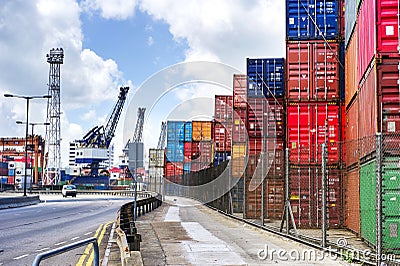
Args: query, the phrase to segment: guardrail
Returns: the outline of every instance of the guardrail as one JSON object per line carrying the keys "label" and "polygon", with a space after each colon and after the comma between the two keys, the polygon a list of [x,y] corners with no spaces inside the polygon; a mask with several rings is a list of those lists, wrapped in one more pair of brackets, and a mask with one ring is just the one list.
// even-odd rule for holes
{"label": "guardrail", "polygon": [[52,257],[56,255],[64,253],[73,249],[93,243],[94,251],[94,264],[95,266],[99,266],[99,248],[98,243],[96,238],[92,237],[85,240],[80,241],[67,245],[60,247],[56,249],[41,253],[36,256],[32,264],[32,266],[38,266],[42,260]]}
{"label": "guardrail", "polygon": [[150,197],[138,200],[136,202],[130,202],[122,205],[118,212],[116,224],[117,242],[120,249],[121,257],[121,261],[124,263],[130,256],[130,251],[140,251],[141,235],[137,233],[137,229],[135,225],[135,211],[138,217],[155,209],[162,205],[162,200],[160,195],[156,193],[152,193]]}
{"label": "guardrail", "polygon": [[0,209],[4,209],[18,207],[26,206],[39,203],[40,201],[39,196],[27,196],[25,197],[22,196],[18,197],[4,197],[0,198]]}
{"label": "guardrail", "polygon": [[[119,196],[134,197],[134,193],[136,193],[132,190],[79,190],[78,188],[77,193],[80,194],[93,194],[102,195]],[[40,190],[36,191],[32,191],[32,194],[44,194],[42,195],[51,194],[61,194],[61,190]],[[150,192],[142,191],[137,191],[137,196],[141,198],[147,198],[152,196],[148,193]]]}

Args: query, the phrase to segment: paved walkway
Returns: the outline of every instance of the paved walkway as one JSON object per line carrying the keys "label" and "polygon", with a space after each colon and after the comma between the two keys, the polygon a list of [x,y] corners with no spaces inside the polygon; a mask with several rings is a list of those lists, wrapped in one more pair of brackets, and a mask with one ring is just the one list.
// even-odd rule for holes
{"label": "paved walkway", "polygon": [[[138,231],[142,236],[141,249],[141,254],[144,265],[264,265],[268,264],[283,265],[350,265],[338,259],[322,254],[306,246],[253,227],[241,222],[226,217],[189,199],[177,198],[168,198],[166,202],[158,209],[139,218],[136,224]],[[111,239],[111,251],[108,261],[108,265],[120,265],[119,250],[115,240]],[[279,253],[280,250],[286,251],[286,254]],[[307,257],[311,253],[311,260]]]}

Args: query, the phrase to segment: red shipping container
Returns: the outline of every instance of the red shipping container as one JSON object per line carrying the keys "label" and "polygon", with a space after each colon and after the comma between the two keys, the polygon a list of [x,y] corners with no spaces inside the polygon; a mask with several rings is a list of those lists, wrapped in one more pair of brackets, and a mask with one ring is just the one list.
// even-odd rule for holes
{"label": "red shipping container", "polygon": [[230,124],[232,123],[233,115],[233,96],[220,95],[216,95],[215,98],[214,113],[214,117],[215,121],[224,124]]}
{"label": "red shipping container", "polygon": [[233,77],[233,107],[236,108],[242,108],[246,109],[247,107],[247,78],[245,74],[234,74]]}
{"label": "red shipping container", "polygon": [[340,42],[310,41],[300,41],[298,42],[291,42],[287,43],[287,84],[286,97],[290,100],[315,100],[324,101],[339,100],[339,86],[340,66],[339,62],[340,54]]}
{"label": "red shipping container", "polygon": [[[168,177],[174,177],[178,176],[183,175],[183,163],[171,162],[167,162],[165,165],[165,176]],[[173,181],[172,179],[169,180]]]}
{"label": "red shipping container", "polygon": [[[285,133],[285,129],[284,125],[285,119],[284,108],[284,104],[283,100],[279,100],[277,101],[273,100],[269,100],[269,108],[271,112],[268,116],[268,136],[270,136],[283,137]],[[270,131],[275,130],[275,133]]]}
{"label": "red shipping container", "polygon": [[343,183],[344,187],[344,200],[345,204],[344,213],[344,223],[345,227],[349,229],[358,234],[360,234],[360,203],[359,190],[360,186],[359,173],[359,168],[357,167],[347,172],[347,173],[344,177]]}
{"label": "red shipping container", "polygon": [[[398,44],[398,1],[392,0],[375,0],[377,3],[377,51],[382,54],[387,53],[393,54],[397,56],[399,42]],[[375,1],[367,0],[373,2]]]}
{"label": "red shipping container", "polygon": [[248,137],[248,134],[246,129],[247,113],[247,109],[234,109],[234,118],[232,132],[232,142],[246,142]]}
{"label": "red shipping container", "polygon": [[192,158],[192,142],[184,142],[184,162],[190,162]]}
{"label": "red shipping container", "polygon": [[229,152],[231,151],[232,139],[232,124],[224,124],[216,123],[214,126],[214,135],[213,137],[215,145],[215,151],[218,152]]}
{"label": "red shipping container", "polygon": [[198,171],[209,167],[213,162],[214,156],[213,147],[213,143],[209,141],[201,141],[199,142],[192,142],[192,152],[191,171]]}
{"label": "red shipping container", "polygon": [[375,54],[376,50],[376,44],[375,40],[376,32],[376,21],[375,17],[376,9],[376,0],[363,0],[358,15],[358,53],[358,76],[359,80],[362,78],[369,65]]}
{"label": "red shipping container", "polygon": [[264,183],[264,189],[265,193],[264,198],[264,208],[265,218],[274,220],[281,219],[284,207],[284,180],[266,179]]}
{"label": "red shipping container", "polygon": [[[289,176],[290,197],[292,209],[296,224],[299,228],[315,228],[321,226],[322,218],[322,214],[321,210],[322,204],[322,181],[321,168],[318,166],[310,166],[306,167],[298,166],[291,166]],[[340,171],[336,169],[328,169],[327,174],[327,220],[330,227],[340,227],[341,225],[342,208]]]}
{"label": "red shipping container", "polygon": [[359,80],[357,66],[358,68],[358,34],[357,30],[358,24],[356,24],[355,29],[347,47],[345,54],[345,103],[346,107],[348,106],[355,95],[358,89]]}
{"label": "red shipping container", "polygon": [[297,164],[310,164],[321,163],[321,157],[322,151],[321,144],[325,143],[327,147],[328,164],[335,164],[339,163],[340,155],[338,142],[340,138],[339,121],[339,112],[340,108],[337,104],[327,103],[317,103],[292,103],[287,106],[287,144],[290,152],[289,159],[290,163]]}

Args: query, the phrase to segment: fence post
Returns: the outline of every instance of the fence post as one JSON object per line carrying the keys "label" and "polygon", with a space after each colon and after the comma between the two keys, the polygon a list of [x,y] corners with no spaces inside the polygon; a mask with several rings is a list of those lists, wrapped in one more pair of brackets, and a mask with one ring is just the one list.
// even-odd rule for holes
{"label": "fence post", "polygon": [[321,168],[322,174],[322,244],[322,248],[326,247],[326,228],[327,208],[327,203],[326,192],[327,190],[326,185],[327,185],[326,178],[326,164],[327,162],[326,143],[322,144],[322,164]]}
{"label": "fence post", "polygon": [[376,243],[377,260],[376,262],[378,266],[382,265],[381,264],[382,252],[382,137],[381,133],[377,133],[376,138],[376,215],[377,219],[376,224],[376,237],[377,245]]}
{"label": "fence post", "polygon": [[286,206],[285,210],[286,214],[285,213],[286,221],[286,233],[289,234],[289,228],[290,230],[289,221],[289,209],[287,205],[286,207],[288,201],[290,201],[289,196],[289,148],[286,148],[285,151],[285,206]]}

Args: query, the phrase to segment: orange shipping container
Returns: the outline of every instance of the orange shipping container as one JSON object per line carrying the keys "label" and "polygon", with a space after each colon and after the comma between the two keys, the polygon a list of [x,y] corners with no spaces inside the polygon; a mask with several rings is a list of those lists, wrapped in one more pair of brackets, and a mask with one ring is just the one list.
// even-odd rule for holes
{"label": "orange shipping container", "polygon": [[357,24],[350,40],[349,44],[345,53],[345,103],[346,107],[347,107],[356,93],[358,88],[358,73],[357,69],[358,61],[358,37]]}
{"label": "orange shipping container", "polygon": [[245,158],[246,154],[246,152],[247,148],[246,143],[234,143],[232,146],[232,158]]}
{"label": "orange shipping container", "polygon": [[356,97],[353,102],[348,108],[346,112],[345,125],[345,131],[346,137],[345,136],[346,157],[346,165],[349,166],[353,164],[358,162],[359,157],[358,144],[358,97]]}
{"label": "orange shipping container", "polygon": [[344,226],[356,233],[360,234],[360,205],[359,190],[360,184],[359,175],[359,171],[358,167],[346,173],[344,180],[344,187],[345,191],[344,196],[345,203],[344,218]]}
{"label": "orange shipping container", "polygon": [[193,141],[211,141],[212,139],[212,122],[210,121],[192,121],[192,137]]}

